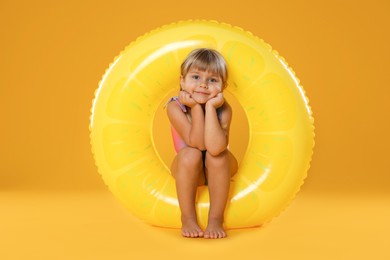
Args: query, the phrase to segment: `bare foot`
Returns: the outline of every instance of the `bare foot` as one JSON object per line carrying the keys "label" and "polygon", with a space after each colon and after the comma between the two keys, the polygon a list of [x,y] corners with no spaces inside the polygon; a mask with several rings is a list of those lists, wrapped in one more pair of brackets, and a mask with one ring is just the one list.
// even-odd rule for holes
{"label": "bare foot", "polygon": [[190,218],[184,219],[186,218],[182,218],[182,235],[185,237],[189,237],[194,238],[199,237],[203,237],[204,234],[202,230],[199,226],[196,219]]}
{"label": "bare foot", "polygon": [[219,238],[225,238],[227,235],[224,229],[223,228],[223,220],[221,219],[209,219],[207,228],[206,229],[204,234],[204,238],[216,239]]}

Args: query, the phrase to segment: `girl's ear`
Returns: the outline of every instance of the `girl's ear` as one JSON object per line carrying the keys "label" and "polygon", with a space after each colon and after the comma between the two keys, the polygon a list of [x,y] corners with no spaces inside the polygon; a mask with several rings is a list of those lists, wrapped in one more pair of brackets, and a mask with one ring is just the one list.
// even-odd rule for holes
{"label": "girl's ear", "polygon": [[228,83],[226,82],[225,82],[222,88],[222,91],[226,89],[228,87]]}

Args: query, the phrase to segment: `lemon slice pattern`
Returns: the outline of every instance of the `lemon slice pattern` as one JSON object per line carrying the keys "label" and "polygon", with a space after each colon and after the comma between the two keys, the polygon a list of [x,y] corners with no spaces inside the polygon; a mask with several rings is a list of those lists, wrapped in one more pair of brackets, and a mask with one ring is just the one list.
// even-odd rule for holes
{"label": "lemon slice pattern", "polygon": [[[139,38],[128,46],[114,60],[105,73],[96,92],[91,111],[90,126],[90,135],[92,150],[98,170],[109,189],[131,212],[149,224],[166,227],[181,228],[180,212],[173,178],[157,151],[153,138],[153,122],[156,110],[168,92],[178,88],[179,68],[182,61],[191,50],[202,47],[212,48],[220,51],[227,61],[229,73],[228,91],[237,99],[244,109],[249,125],[249,141],[247,149],[238,171],[232,179],[228,203],[225,213],[225,228],[235,228],[259,226],[269,221],[283,210],[295,196],[303,183],[310,165],[314,143],[314,130],[312,113],[307,98],[294,73],[282,57],[265,42],[240,28],[212,21],[197,21],[179,22],[161,27]],[[206,187],[202,186],[199,190],[196,204],[199,222],[202,227],[206,227],[209,204],[209,195]]]}

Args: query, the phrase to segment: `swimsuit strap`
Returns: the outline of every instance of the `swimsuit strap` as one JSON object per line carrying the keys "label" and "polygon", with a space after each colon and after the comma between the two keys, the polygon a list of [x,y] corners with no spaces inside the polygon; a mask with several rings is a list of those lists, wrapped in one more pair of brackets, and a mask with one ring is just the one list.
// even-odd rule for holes
{"label": "swimsuit strap", "polygon": [[222,107],[220,107],[215,111],[217,112],[217,116],[219,120],[220,121],[222,117]]}
{"label": "swimsuit strap", "polygon": [[177,102],[180,107],[181,108],[183,112],[187,112],[187,110],[186,106],[182,104],[179,100],[178,96],[173,96],[175,97],[171,97],[165,105],[164,108],[171,102],[173,101]]}

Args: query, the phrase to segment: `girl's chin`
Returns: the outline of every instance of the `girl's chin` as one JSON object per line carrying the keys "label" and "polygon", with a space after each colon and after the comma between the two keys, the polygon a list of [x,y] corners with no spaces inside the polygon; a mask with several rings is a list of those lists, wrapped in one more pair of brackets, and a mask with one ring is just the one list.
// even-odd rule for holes
{"label": "girl's chin", "polygon": [[201,97],[193,96],[193,99],[199,104],[205,104],[213,97],[206,96],[208,97]]}
{"label": "girl's chin", "polygon": [[209,99],[203,98],[204,99],[198,98],[194,98],[195,101],[199,104],[206,104]]}

